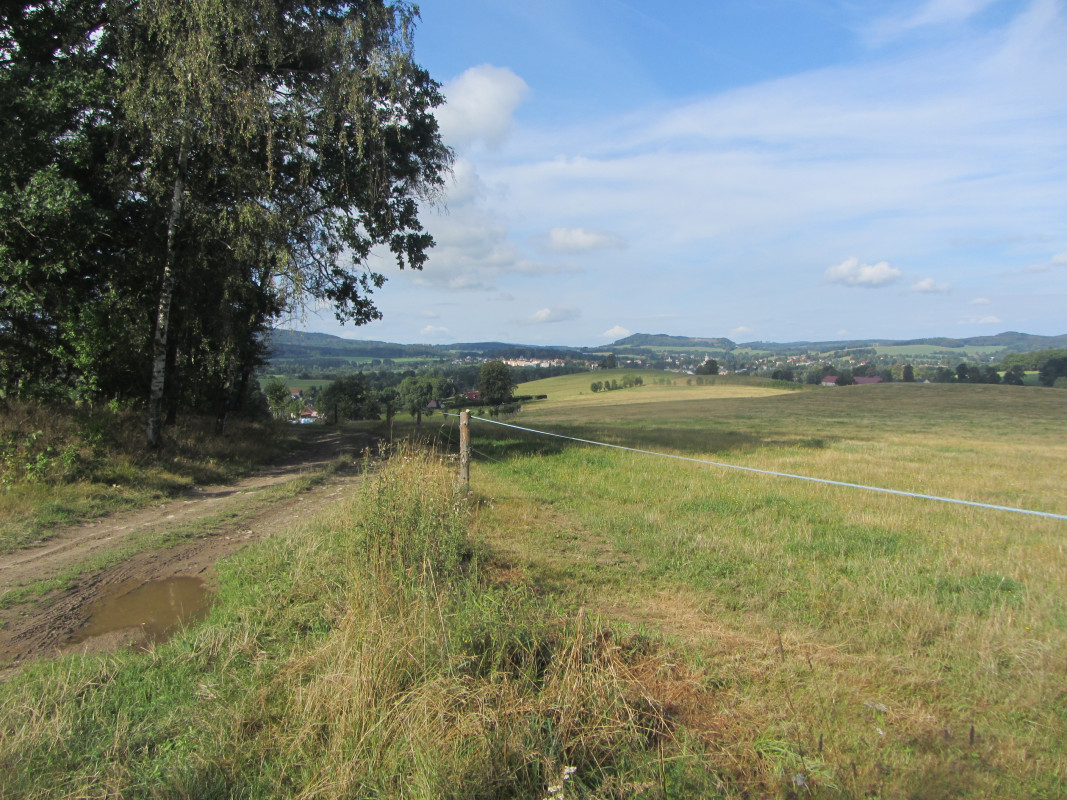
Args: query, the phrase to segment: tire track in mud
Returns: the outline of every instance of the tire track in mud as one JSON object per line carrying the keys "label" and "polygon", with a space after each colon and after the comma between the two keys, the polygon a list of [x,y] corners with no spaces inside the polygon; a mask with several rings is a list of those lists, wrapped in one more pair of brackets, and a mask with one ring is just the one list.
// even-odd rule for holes
{"label": "tire track in mud", "polygon": [[[322,483],[292,496],[271,495],[270,489],[320,472],[340,456],[356,460],[364,450],[377,444],[370,435],[325,429],[309,430],[304,446],[281,462],[235,484],[198,488],[192,495],[134,511],[120,513],[57,531],[46,543],[0,556],[0,595],[43,581],[65,581],[66,576],[75,575],[73,584],[0,610],[0,679],[31,659],[57,655],[73,649],[93,653],[127,645],[144,646],[152,637],[137,624],[75,642],[87,622],[94,606],[106,598],[120,596],[152,582],[191,577],[209,583],[212,565],[251,541],[278,533],[342,498],[361,477],[356,469],[341,470],[327,477]],[[178,535],[179,542],[150,545],[142,549],[137,540],[148,537],[161,540],[169,534]]]}

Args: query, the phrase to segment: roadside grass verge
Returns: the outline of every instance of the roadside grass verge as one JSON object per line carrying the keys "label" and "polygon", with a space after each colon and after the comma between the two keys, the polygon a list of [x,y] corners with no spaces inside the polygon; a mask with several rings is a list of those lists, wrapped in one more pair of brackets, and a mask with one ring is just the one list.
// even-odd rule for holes
{"label": "roadside grass verge", "polygon": [[314,472],[303,474],[288,481],[251,492],[238,503],[224,511],[204,515],[190,522],[168,525],[165,530],[142,534],[120,547],[112,548],[74,565],[61,573],[23,584],[18,584],[0,593],[0,609],[7,608],[34,600],[56,591],[70,589],[86,575],[101,571],[127,560],[138,553],[172,547],[194,539],[198,539],[257,516],[274,503],[310,490],[339,472],[352,467],[350,459],[341,457]]}
{"label": "roadside grass verge", "polygon": [[207,621],[144,653],[125,651],[104,657],[72,656],[27,667],[0,688],[0,797],[292,797],[501,798],[587,797],[736,796],[733,788],[705,764],[702,744],[678,729],[670,711],[681,704],[700,704],[704,680],[646,637],[618,634],[589,614],[564,614],[556,602],[486,566],[489,554],[466,533],[479,505],[457,491],[451,469],[427,453],[401,449],[353,496],[311,522],[244,550],[219,566],[219,595]]}
{"label": "roadside grass verge", "polygon": [[[475,421],[472,486],[484,500],[476,528],[510,573],[573,606],[584,605],[613,621],[671,641],[683,662],[700,667],[716,690],[710,702],[681,720],[686,731],[706,742],[715,771],[757,796],[936,797],[1067,797],[1067,584],[1066,522],[823,486],[569,443]],[[777,397],[528,409],[509,422],[569,435],[777,471],[1067,514],[1067,397],[1026,387],[891,386],[794,393]],[[451,420],[441,428],[442,441],[454,441]]]}
{"label": "roadside grass verge", "polygon": [[213,434],[214,419],[188,417],[166,430],[166,447],[162,454],[150,454],[144,447],[142,415],[132,410],[67,409],[12,402],[0,403],[0,554],[46,540],[50,529],[127,508],[137,507],[160,498],[177,496],[195,486],[233,481],[247,475],[297,445],[299,432],[272,421],[253,422],[234,419],[224,437]]}

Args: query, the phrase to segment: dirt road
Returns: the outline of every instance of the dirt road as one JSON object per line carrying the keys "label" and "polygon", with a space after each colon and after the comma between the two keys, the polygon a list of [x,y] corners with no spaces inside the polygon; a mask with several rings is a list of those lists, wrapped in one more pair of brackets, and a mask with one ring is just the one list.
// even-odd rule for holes
{"label": "dirt road", "polygon": [[[125,645],[142,645],[164,633],[168,611],[175,612],[179,603],[195,606],[207,597],[213,564],[253,540],[275,534],[340,498],[359,480],[358,469],[342,469],[313,487],[294,495],[273,489],[321,471],[339,456],[356,460],[373,441],[367,435],[317,427],[301,430],[305,445],[282,462],[234,485],[202,487],[191,495],[132,512],[118,514],[59,531],[43,545],[0,556],[0,593],[61,585],[42,594],[34,592],[23,601],[0,610],[0,677],[27,660],[73,649],[99,651]],[[133,601],[143,615],[160,615],[100,626],[95,624],[96,617],[123,606],[123,598]],[[155,600],[141,592],[153,587],[162,588]]]}

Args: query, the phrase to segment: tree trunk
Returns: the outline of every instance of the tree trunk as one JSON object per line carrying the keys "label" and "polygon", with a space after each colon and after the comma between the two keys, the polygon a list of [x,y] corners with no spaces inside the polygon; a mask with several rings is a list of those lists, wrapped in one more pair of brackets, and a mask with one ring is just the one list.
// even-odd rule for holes
{"label": "tree trunk", "polygon": [[175,241],[181,220],[185,187],[187,162],[186,139],[183,131],[167,229],[165,262],[153,344],[153,358],[147,424],[147,444],[150,449],[158,450],[162,444],[161,429],[162,405],[166,372],[167,348],[172,300],[175,286]]}
{"label": "tree trunk", "polygon": [[231,355],[227,360],[226,376],[221,394],[220,406],[216,420],[215,431],[216,435],[221,436],[225,435],[229,417],[233,407],[234,395],[235,373],[234,360]]}

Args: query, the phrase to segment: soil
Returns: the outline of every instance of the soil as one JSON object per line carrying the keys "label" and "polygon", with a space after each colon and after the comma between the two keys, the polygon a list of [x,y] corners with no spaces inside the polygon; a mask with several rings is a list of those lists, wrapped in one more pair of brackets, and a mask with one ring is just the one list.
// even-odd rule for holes
{"label": "soil", "polygon": [[[71,651],[100,652],[123,646],[146,646],[161,634],[148,620],[97,633],[89,623],[95,612],[148,585],[165,582],[188,589],[193,578],[209,593],[214,563],[252,541],[277,534],[344,496],[360,478],[358,469],[340,469],[319,484],[294,496],[270,495],[262,490],[316,473],[341,456],[357,461],[364,450],[377,444],[369,435],[317,427],[302,429],[303,446],[279,463],[235,484],[199,487],[190,495],[131,512],[120,513],[54,532],[45,544],[0,556],[0,593],[76,573],[75,584],[0,610],[0,680],[27,661]],[[173,545],[139,550],[122,559],[115,555],[135,548],[139,537],[162,534],[195,525],[196,535]],[[100,569],[85,569],[86,562],[111,563]]]}

